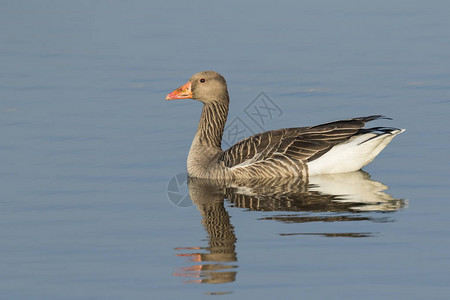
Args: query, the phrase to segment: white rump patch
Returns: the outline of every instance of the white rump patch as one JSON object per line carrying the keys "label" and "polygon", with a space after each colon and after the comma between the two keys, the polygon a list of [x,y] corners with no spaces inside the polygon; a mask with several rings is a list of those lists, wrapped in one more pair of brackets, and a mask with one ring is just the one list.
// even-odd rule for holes
{"label": "white rump patch", "polygon": [[359,170],[364,166],[371,162],[386,146],[396,135],[404,131],[404,129],[399,129],[391,132],[382,134],[372,133],[368,133],[356,136],[345,143],[339,144],[330,149],[329,151],[317,159],[308,163],[308,172],[310,176],[324,174],[345,173]]}

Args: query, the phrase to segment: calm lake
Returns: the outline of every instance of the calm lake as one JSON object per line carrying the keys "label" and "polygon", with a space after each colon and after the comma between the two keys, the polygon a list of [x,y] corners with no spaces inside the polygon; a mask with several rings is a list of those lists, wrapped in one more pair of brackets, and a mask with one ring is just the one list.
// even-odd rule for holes
{"label": "calm lake", "polygon": [[[0,1],[0,299],[210,299],[214,297],[238,299],[450,299],[450,183],[448,155],[450,151],[450,1],[387,1],[367,2],[330,0],[318,2],[280,1],[228,1],[221,3],[202,1]],[[232,103],[222,146],[227,147],[241,138],[266,130],[313,125],[340,119],[380,114],[394,119],[374,121],[372,125],[406,128],[372,163],[359,172],[311,178],[308,182],[282,180],[229,187],[219,182],[186,179],[186,158],[198,124],[202,104],[193,100],[165,101],[165,95],[186,82],[193,73],[212,69],[226,76]]]}

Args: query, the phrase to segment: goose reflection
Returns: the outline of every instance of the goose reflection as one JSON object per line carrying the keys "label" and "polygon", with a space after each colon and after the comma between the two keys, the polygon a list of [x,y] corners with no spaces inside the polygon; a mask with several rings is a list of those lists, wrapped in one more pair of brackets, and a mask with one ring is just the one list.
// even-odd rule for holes
{"label": "goose reflection", "polygon": [[[208,234],[208,247],[191,247],[177,248],[177,250],[194,250],[194,253],[182,254],[176,255],[189,257],[192,262],[200,263],[194,266],[182,268],[180,273],[176,273],[175,276],[190,277],[195,277],[199,279],[186,281],[189,283],[223,283],[235,281],[236,273],[234,269],[238,266],[226,264],[237,261],[237,257],[235,249],[236,241],[236,236],[234,232],[234,228],[230,222],[230,217],[224,206],[224,197],[222,185],[218,182],[193,178],[188,178],[189,195],[193,203],[196,205],[202,216],[202,223]],[[203,250],[205,253],[198,253],[197,250]]]}
{"label": "goose reflection", "polygon": [[[192,178],[188,178],[188,185],[190,198],[202,215],[202,223],[208,234],[208,247],[185,247],[176,249],[183,252],[176,255],[189,257],[196,265],[183,268],[174,276],[193,277],[197,279],[185,281],[189,283],[224,283],[234,281],[237,273],[236,237],[233,226],[230,222],[230,217],[224,206],[225,198],[232,206],[246,209],[250,211],[258,211],[273,212],[259,219],[290,223],[367,221],[378,222],[388,222],[393,221],[384,213],[391,213],[403,208],[406,204],[405,200],[394,198],[384,192],[388,187],[381,183],[370,179],[370,175],[362,170],[354,173],[326,175],[311,177],[307,180],[298,178],[254,179],[243,181],[232,181]],[[298,235],[316,235],[328,237],[369,237],[375,234],[370,232],[314,233],[301,233],[280,233],[281,236]]]}

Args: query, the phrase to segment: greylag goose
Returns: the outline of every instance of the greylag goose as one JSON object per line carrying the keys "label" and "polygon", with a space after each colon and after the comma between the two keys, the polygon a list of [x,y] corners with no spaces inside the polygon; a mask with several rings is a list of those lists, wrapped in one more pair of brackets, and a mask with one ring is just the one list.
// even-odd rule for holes
{"label": "greylag goose", "polygon": [[229,107],[229,98],[226,81],[222,75],[213,71],[205,71],[193,75],[187,83],[167,95],[165,100],[184,99],[189,98],[203,102],[203,108],[197,131],[188,154],[187,167],[188,175],[192,177],[218,179],[234,179],[280,177],[289,177],[296,176],[304,178],[314,175],[353,172],[359,170],[374,159],[396,135],[405,130],[396,128],[386,127],[363,128],[366,122],[379,119],[390,119],[379,115],[369,116],[337,121],[309,127],[302,127],[273,130],[254,135],[238,142],[223,152],[221,143]]}

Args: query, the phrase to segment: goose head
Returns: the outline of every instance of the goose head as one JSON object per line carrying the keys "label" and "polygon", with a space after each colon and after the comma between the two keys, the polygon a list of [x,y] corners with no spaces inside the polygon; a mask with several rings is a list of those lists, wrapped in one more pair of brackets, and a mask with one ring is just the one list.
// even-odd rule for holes
{"label": "goose head", "polygon": [[187,83],[170,93],[166,95],[166,100],[185,99],[192,99],[200,101],[206,104],[221,101],[228,101],[228,96],[227,85],[225,80],[223,76],[216,72],[212,71],[205,71],[194,74]]}

